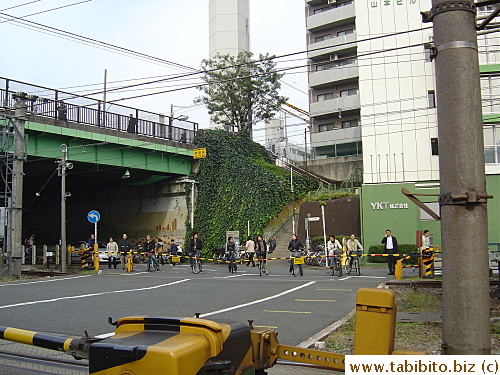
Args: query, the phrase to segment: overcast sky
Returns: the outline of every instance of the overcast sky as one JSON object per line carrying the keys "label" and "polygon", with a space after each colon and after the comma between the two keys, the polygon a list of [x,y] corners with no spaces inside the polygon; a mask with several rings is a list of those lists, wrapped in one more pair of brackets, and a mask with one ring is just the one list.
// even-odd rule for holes
{"label": "overcast sky", "polygon": [[[201,60],[208,57],[208,0],[175,1],[161,0],[92,0],[69,7],[31,16],[26,19],[191,67],[199,69]],[[71,41],[18,26],[14,23],[0,19],[0,40],[2,47],[2,57],[0,61],[0,76],[39,85],[71,92],[102,89],[105,68],[108,72],[108,87],[126,84],[118,81],[183,73],[185,70],[144,61]],[[251,49],[255,54],[264,53],[279,55],[306,50],[304,0],[250,0],[250,11]],[[205,108],[193,107],[193,99],[201,94],[196,88],[119,102],[125,105],[161,113],[170,113],[170,103],[175,105],[175,115],[186,114],[203,128],[208,127],[208,116]],[[308,111],[306,68],[291,69],[285,76],[281,94],[290,98],[289,102]],[[85,0],[36,0],[31,4],[3,11],[8,14],[19,17],[50,9],[80,2]],[[153,91],[129,91],[107,96],[109,100],[169,89],[174,85],[196,84],[200,79],[156,84]],[[303,143],[304,125],[297,119],[291,118],[289,132],[297,143]],[[278,67],[305,65],[305,53],[281,59]],[[0,10],[31,2],[34,0],[1,0]],[[264,132],[257,132],[254,137],[256,141],[263,142]],[[77,87],[91,84],[96,86]]]}

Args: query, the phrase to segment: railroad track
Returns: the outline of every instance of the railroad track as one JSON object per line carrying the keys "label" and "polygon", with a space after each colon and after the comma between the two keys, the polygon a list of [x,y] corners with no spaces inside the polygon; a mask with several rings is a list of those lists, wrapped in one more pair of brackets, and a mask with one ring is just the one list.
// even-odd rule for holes
{"label": "railroad track", "polygon": [[74,360],[49,357],[41,355],[37,355],[22,353],[17,353],[10,351],[0,350],[0,373],[2,373],[2,367],[12,367],[22,369],[28,369],[34,372],[40,371],[40,373],[47,374],[62,374],[61,370],[66,370],[65,373],[77,375],[84,374],[88,374],[88,362],[85,360],[80,361]]}

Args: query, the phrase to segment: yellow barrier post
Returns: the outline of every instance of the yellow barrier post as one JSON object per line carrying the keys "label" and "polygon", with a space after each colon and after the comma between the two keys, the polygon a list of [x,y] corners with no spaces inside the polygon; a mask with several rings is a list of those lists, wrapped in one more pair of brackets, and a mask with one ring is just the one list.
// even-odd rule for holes
{"label": "yellow barrier post", "polygon": [[94,245],[94,267],[96,271],[99,271],[99,258],[98,249],[98,245],[96,242]]}
{"label": "yellow barrier post", "polygon": [[403,276],[403,268],[402,264],[404,259],[399,259],[396,261],[395,272],[395,280],[401,280]]}
{"label": "yellow barrier post", "polygon": [[357,291],[356,305],[354,345],[354,355],[390,355],[394,349],[394,342],[396,315],[395,293],[391,290],[366,288],[362,288]]}
{"label": "yellow barrier post", "polygon": [[128,257],[126,257],[126,268],[127,272],[132,272],[133,270],[133,254],[131,249],[128,254]]}
{"label": "yellow barrier post", "polygon": [[433,278],[433,272],[432,268],[434,260],[433,249],[434,248],[428,248],[430,249],[423,250],[422,253],[423,263],[425,267],[425,271],[422,271],[424,274],[423,278]]}

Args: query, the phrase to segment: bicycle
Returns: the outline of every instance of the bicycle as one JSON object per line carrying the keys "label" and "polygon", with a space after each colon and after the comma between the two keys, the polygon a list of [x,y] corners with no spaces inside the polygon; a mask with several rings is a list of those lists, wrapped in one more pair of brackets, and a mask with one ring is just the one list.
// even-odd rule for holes
{"label": "bicycle", "polygon": [[350,274],[353,269],[355,273],[359,276],[361,275],[360,270],[360,264],[359,260],[360,254],[355,254],[355,256],[353,256],[350,252],[347,258],[345,267],[347,275],[348,274]]}
{"label": "bicycle", "polygon": [[228,264],[228,268],[230,273],[236,273],[237,269],[236,258],[236,254],[235,252],[231,252],[226,254],[229,262]]}
{"label": "bicycle", "polygon": [[194,257],[193,261],[191,265],[192,271],[195,275],[196,274],[200,273],[202,269],[202,265],[200,257],[200,252],[198,251],[196,251],[194,255]]}
{"label": "bicycle", "polygon": [[335,276],[335,273],[338,272],[338,277],[342,276],[342,268],[341,259],[339,255],[335,255],[335,256],[331,258],[332,266],[331,264],[332,276]]}
{"label": "bicycle", "polygon": [[256,254],[258,258],[258,262],[257,266],[259,271],[259,276],[262,276],[264,266],[264,262],[267,260],[263,257],[265,257],[265,253],[256,253]]}
{"label": "bicycle", "polygon": [[304,258],[303,256],[300,256],[296,257],[292,257],[293,262],[293,266],[292,273],[294,277],[296,277],[300,274],[300,270],[299,265],[305,264],[304,263]]}
{"label": "bicycle", "polygon": [[160,271],[160,265],[154,253],[148,253],[147,266],[147,271],[151,272]]}

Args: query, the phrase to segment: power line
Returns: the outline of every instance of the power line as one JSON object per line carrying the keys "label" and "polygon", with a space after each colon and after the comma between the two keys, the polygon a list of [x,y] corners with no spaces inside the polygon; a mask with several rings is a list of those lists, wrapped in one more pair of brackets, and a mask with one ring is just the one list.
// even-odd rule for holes
{"label": "power line", "polygon": [[[62,6],[41,11],[18,17],[15,18],[20,19],[26,18],[31,16],[45,13],[64,8],[70,7],[84,3],[92,1],[93,0],[82,0],[82,1],[75,3],[69,4]],[[0,24],[13,21],[14,20],[3,20],[5,21],[1,21]]]}
{"label": "power line", "polygon": [[8,8],[0,9],[0,12],[6,11],[12,9],[20,7],[34,3],[42,1],[43,0],[35,0],[33,1],[32,1],[18,5],[9,7]]}

